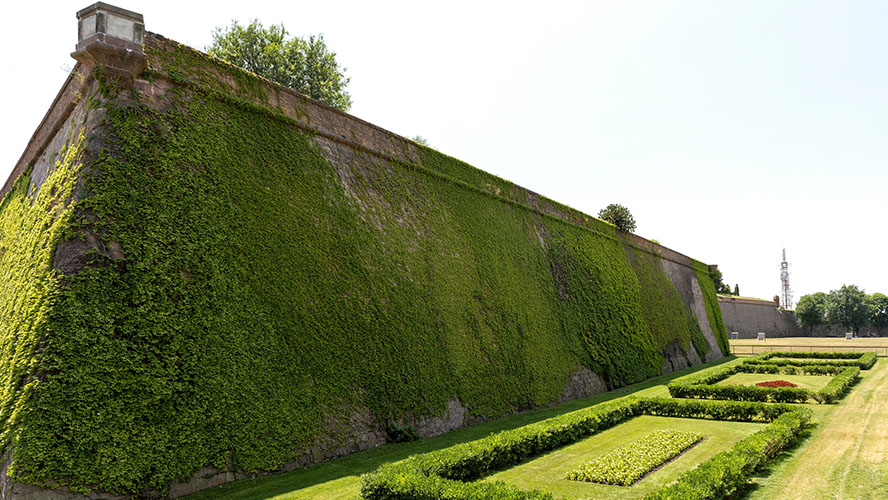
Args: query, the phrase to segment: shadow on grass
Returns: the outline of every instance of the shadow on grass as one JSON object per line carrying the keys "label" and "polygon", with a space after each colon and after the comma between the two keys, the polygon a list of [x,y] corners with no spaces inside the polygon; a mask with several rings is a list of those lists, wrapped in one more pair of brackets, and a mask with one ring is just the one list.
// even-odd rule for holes
{"label": "shadow on grass", "polygon": [[748,499],[756,492],[765,486],[761,482],[761,480],[769,478],[775,470],[779,470],[784,463],[792,458],[793,453],[812,435],[817,424],[809,424],[806,429],[800,432],[797,438],[793,444],[774,459],[769,462],[759,471],[752,478],[755,482],[750,483],[736,493],[731,498],[737,500],[743,500]]}
{"label": "shadow on grass", "polygon": [[[511,414],[479,424],[454,430],[442,435],[406,443],[384,445],[337,459],[290,472],[245,479],[202,491],[182,498],[186,500],[231,499],[265,499],[317,486],[370,472],[385,463],[404,459],[412,455],[430,452],[484,437],[492,433],[517,428],[552,417],[630,395],[669,397],[665,385],[674,379],[733,361],[736,357],[728,356],[718,361],[685,369],[601,394],[547,407]],[[348,484],[332,484],[327,488],[321,488],[304,497],[300,495],[293,498],[350,498],[343,490],[355,483],[355,479]]]}

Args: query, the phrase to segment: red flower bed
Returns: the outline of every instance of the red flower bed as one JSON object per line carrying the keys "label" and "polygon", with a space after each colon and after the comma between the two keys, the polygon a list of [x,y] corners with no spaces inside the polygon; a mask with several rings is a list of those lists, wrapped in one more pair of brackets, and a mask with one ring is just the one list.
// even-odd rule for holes
{"label": "red flower bed", "polygon": [[768,381],[756,383],[755,385],[761,387],[779,388],[780,387],[797,387],[797,385],[787,381],[783,380],[778,380],[776,381]]}

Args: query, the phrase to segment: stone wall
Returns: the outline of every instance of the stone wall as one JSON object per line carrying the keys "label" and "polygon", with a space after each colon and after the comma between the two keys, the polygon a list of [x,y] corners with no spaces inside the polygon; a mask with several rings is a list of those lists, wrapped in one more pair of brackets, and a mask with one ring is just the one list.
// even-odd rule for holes
{"label": "stone wall", "polygon": [[[801,328],[804,336],[821,337],[835,337],[844,338],[845,334],[848,330],[847,328],[840,326],[821,325],[813,328]],[[865,326],[858,332],[857,336],[862,337],[884,337],[888,336],[888,329]]]}
{"label": "stone wall", "polygon": [[768,338],[795,337],[807,336],[798,325],[794,312],[779,309],[777,304],[772,301],[724,296],[719,296],[718,299],[727,333],[738,332],[741,339],[756,338],[758,332],[765,332]]}
{"label": "stone wall", "polygon": [[[799,326],[794,311],[779,309],[775,302],[761,299],[742,298],[727,296],[719,296],[718,299],[724,323],[728,333],[738,332],[741,339],[747,339],[756,338],[758,332],[765,332],[768,338],[797,337],[831,337],[844,338],[847,328],[840,326],[823,325],[812,328],[806,328]],[[867,326],[858,331],[858,337],[881,337],[888,336],[888,330]]]}

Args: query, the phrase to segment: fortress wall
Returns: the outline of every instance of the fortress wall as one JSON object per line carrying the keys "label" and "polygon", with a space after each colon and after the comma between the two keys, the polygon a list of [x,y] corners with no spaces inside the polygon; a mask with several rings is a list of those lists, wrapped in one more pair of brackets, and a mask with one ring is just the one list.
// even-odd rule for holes
{"label": "fortress wall", "polygon": [[[823,325],[812,328],[806,328],[799,326],[794,311],[780,310],[774,302],[765,300],[740,298],[719,295],[718,300],[724,323],[728,333],[737,331],[741,339],[757,338],[757,332],[765,332],[768,338],[797,337],[831,337],[844,338],[847,328],[840,326],[833,326]],[[888,330],[865,325],[857,335],[864,337],[877,337],[888,336]]]}
{"label": "fortress wall", "polygon": [[[13,217],[12,206],[38,221],[52,212],[53,203],[27,207],[25,187],[33,181],[76,183],[71,213],[58,237],[45,239],[53,259],[37,265],[46,275],[34,302],[47,309],[36,319],[4,333],[8,338],[32,338],[31,351],[5,355],[0,363],[23,360],[2,395],[26,426],[3,420],[14,436],[6,451],[20,476],[5,489],[24,498],[42,493],[24,484],[61,480],[61,486],[173,497],[249,475],[288,470],[375,446],[390,439],[390,427],[409,425],[426,437],[516,411],[589,395],[723,356],[726,340],[708,266],[456,160],[152,34],[144,41],[151,70],[131,81],[90,74],[82,80],[92,101],[82,112],[64,112],[77,92],[65,90],[46,116],[60,116],[85,138],[79,158],[85,168],[62,175],[36,163],[30,178],[22,168],[0,208],[0,224]],[[62,143],[42,139],[22,160],[60,152]],[[55,123],[49,118],[34,137],[52,136]],[[34,258],[27,248],[1,262]]]}
{"label": "fortress wall", "polygon": [[792,311],[780,310],[775,302],[771,301],[738,298],[719,296],[718,300],[724,322],[727,332],[738,332],[741,339],[756,338],[758,332],[765,332],[768,338],[793,337],[806,336],[797,323],[795,315]]}

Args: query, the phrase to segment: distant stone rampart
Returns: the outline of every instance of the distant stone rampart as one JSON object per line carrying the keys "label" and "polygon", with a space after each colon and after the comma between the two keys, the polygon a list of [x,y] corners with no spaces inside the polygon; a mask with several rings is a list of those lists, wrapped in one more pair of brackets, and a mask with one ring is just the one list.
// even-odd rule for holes
{"label": "distant stone rampart", "polygon": [[737,332],[740,339],[756,338],[757,333],[763,332],[771,338],[806,336],[797,323],[795,315],[792,311],[781,310],[774,301],[726,296],[719,295],[718,300],[724,323],[728,333]]}
{"label": "distant stone rampart", "polygon": [[[780,309],[776,302],[760,299],[735,297],[720,295],[718,301],[721,311],[723,320],[728,333],[735,332],[739,333],[739,338],[744,339],[756,338],[758,332],[765,332],[768,338],[799,337],[844,337],[847,328],[835,325],[824,325],[813,328],[804,328],[799,325],[794,311]],[[858,331],[858,336],[865,337],[877,337],[888,336],[888,330],[867,326]]]}

